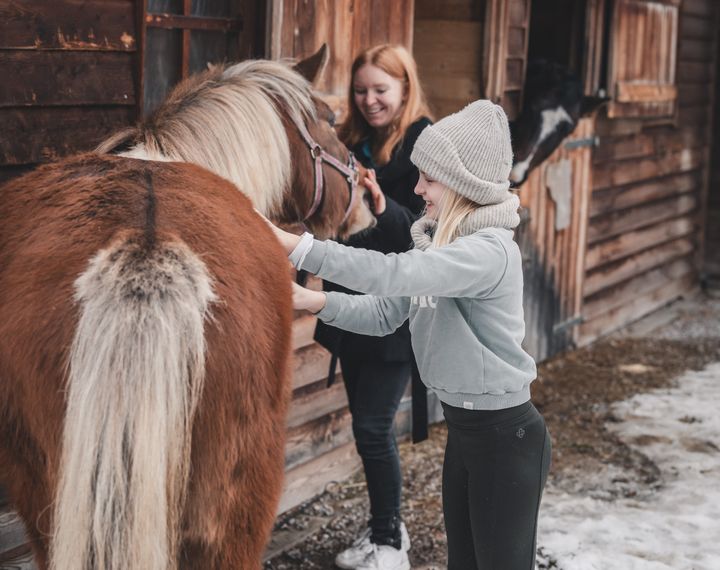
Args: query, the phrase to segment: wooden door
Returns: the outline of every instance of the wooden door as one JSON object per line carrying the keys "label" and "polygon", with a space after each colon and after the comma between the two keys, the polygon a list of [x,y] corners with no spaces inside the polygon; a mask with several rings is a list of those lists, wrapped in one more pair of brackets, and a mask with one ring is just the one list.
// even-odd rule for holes
{"label": "wooden door", "polygon": [[583,118],[579,123],[572,135],[540,166],[534,170],[519,190],[522,222],[515,235],[523,256],[524,282],[524,304],[526,327],[525,348],[538,360],[542,360],[574,345],[577,339],[577,325],[581,323],[582,297],[588,216],[588,206],[591,183],[591,153],[594,140],[594,118]]}

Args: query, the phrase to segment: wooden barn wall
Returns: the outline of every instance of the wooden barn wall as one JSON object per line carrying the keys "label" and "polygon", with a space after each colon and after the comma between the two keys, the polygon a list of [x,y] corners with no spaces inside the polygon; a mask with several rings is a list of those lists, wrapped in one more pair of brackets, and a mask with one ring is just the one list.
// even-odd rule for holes
{"label": "wooden barn wall", "polygon": [[[288,419],[288,438],[286,448],[286,484],[279,510],[284,511],[322,492],[330,482],[346,477],[358,469],[361,464],[355,450],[350,414],[339,365],[334,386],[326,387],[331,354],[312,340],[317,319],[309,314],[296,316],[293,328],[294,345],[293,398]],[[344,109],[352,61],[361,50],[379,43],[389,42],[412,47],[412,20],[414,0],[396,0],[389,2],[382,0],[274,0],[269,4],[270,30],[268,37],[268,55],[272,58],[301,58],[313,54],[324,42],[330,47],[330,59],[317,88],[332,107],[340,112]],[[407,432],[410,425],[410,402],[405,398],[396,422],[398,432]],[[319,280],[311,279],[308,286],[320,288]]]}
{"label": "wooden barn wall", "polygon": [[22,1],[0,0],[0,89],[0,182],[28,170],[37,163],[91,149],[107,135],[135,120],[137,112],[135,79],[136,59],[136,5],[134,0],[26,0]]}
{"label": "wooden barn wall", "polygon": [[705,277],[707,285],[716,290],[720,289],[720,95],[720,46],[720,42],[718,42],[718,48],[716,52],[715,103],[713,125],[713,141],[710,164],[710,182],[707,200],[706,236],[705,245]]}
{"label": "wooden barn wall", "polygon": [[585,321],[580,328],[580,343],[586,343],[640,317],[695,288],[698,282],[699,258],[705,215],[701,207],[707,181],[711,132],[709,121],[712,115],[714,74],[716,67],[719,5],[713,0],[685,0],[681,6],[677,58],[677,79],[679,110],[673,123],[654,123],[647,119],[609,119],[602,114],[596,122],[600,144],[593,154],[593,187],[590,201],[583,314]]}
{"label": "wooden barn wall", "polygon": [[485,25],[485,0],[455,0],[451,2],[439,3],[433,0],[415,0],[413,54],[417,63],[421,82],[435,117],[439,118],[457,111],[473,100],[480,98],[483,91],[482,69],[483,61],[483,29]]}
{"label": "wooden barn wall", "polygon": [[412,17],[415,0],[394,0],[390,2],[383,0],[272,0],[270,4],[270,28],[268,54],[272,59],[285,58],[301,58],[312,54],[325,42],[331,50],[329,62],[317,90],[327,95],[327,99],[333,108],[340,110],[344,107],[347,90],[350,80],[350,70],[353,59],[361,50],[380,43],[394,43],[412,47]]}

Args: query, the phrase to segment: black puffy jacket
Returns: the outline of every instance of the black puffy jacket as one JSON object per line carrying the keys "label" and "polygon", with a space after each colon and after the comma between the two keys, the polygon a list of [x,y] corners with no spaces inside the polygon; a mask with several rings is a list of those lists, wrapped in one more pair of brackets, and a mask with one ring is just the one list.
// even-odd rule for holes
{"label": "black puffy jacket", "polygon": [[[389,163],[379,167],[374,165],[369,150],[369,142],[365,141],[350,149],[365,168],[375,168],[378,182],[386,197],[387,209],[379,216],[377,225],[372,229],[350,238],[345,243],[350,246],[388,253],[401,253],[411,248],[410,227],[418,218],[424,207],[424,200],[413,192],[419,177],[418,169],[409,161],[411,153],[420,132],[432,122],[423,117],[409,126],[403,140],[394,148]],[[346,332],[318,321],[314,339],[334,354],[339,354],[341,344],[344,352],[351,352],[355,358],[391,362],[401,362],[410,361],[412,355],[410,341],[410,334],[407,322],[394,333],[384,337],[375,337]],[[324,290],[357,294],[333,283],[324,282]]]}

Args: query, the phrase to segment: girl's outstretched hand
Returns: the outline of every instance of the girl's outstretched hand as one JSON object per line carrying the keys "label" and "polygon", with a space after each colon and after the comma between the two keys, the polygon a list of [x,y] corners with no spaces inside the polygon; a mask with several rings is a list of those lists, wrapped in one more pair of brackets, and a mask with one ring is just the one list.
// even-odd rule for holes
{"label": "girl's outstretched hand", "polygon": [[294,282],[293,281],[292,286],[293,307],[297,310],[306,310],[314,314],[318,312],[324,308],[326,301],[326,295],[324,292],[311,290],[303,287]]}
{"label": "girl's outstretched hand", "polygon": [[367,171],[367,175],[363,180],[363,185],[369,190],[373,204],[373,210],[376,216],[384,213],[386,206],[386,199],[384,194],[377,181],[375,170],[371,169]]}
{"label": "girl's outstretched hand", "polygon": [[300,240],[300,236],[285,231],[276,226],[260,212],[255,208],[256,213],[269,225],[276,237],[283,247],[288,255],[291,253],[298,244]]}

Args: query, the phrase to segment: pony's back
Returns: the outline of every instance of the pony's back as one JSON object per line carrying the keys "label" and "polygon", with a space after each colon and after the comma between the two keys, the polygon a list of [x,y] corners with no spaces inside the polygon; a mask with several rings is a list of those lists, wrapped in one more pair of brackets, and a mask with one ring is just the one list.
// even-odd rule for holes
{"label": "pony's back", "polygon": [[[2,387],[3,421],[23,428],[22,437],[7,444],[36,448],[37,461],[45,464],[48,477],[35,483],[33,493],[48,505],[55,500],[51,566],[57,570],[96,568],[138,570],[195,567],[253,568],[260,558],[281,489],[291,314],[287,261],[267,226],[253,213],[251,205],[230,183],[193,165],[85,155],[40,169],[0,189],[0,215],[9,222],[0,232],[0,335],[14,340],[0,348],[0,368],[8,378]],[[38,504],[21,485],[9,490],[27,521],[37,514]],[[50,527],[50,513],[31,530],[42,566],[45,560],[41,537]],[[20,456],[23,450],[2,448],[0,460]],[[27,465],[27,473],[44,471],[41,465]]]}

